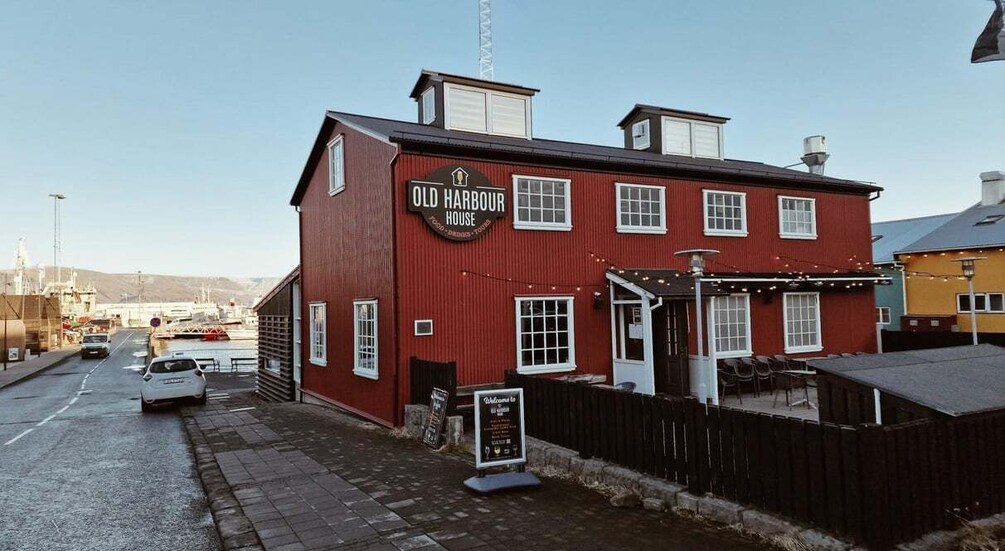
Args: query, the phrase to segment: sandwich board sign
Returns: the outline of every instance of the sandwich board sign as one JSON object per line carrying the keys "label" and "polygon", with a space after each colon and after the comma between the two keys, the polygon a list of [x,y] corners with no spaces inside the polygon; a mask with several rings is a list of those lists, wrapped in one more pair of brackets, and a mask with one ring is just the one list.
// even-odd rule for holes
{"label": "sandwich board sign", "polygon": [[[475,491],[483,494],[505,489],[540,486],[540,481],[531,473],[523,471],[527,461],[523,388],[475,391],[475,466],[479,474],[464,481],[466,486]],[[515,465],[519,470],[494,474],[486,474],[485,469]]]}
{"label": "sandwich board sign", "polygon": [[438,388],[433,388],[430,400],[430,409],[422,439],[424,444],[433,448],[439,448],[444,422],[446,416],[449,397],[449,392]]}

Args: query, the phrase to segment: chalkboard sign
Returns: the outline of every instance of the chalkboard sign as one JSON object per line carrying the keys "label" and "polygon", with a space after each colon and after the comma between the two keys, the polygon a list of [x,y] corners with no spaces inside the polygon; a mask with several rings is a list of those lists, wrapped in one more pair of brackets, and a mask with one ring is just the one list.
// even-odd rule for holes
{"label": "chalkboard sign", "polygon": [[502,389],[489,391],[479,391],[475,393],[475,450],[476,468],[480,469],[513,464],[521,464],[526,462],[526,448],[522,389]]}
{"label": "chalkboard sign", "polygon": [[449,399],[449,393],[444,390],[438,388],[434,388],[431,393],[430,406],[430,410],[426,425],[423,434],[423,443],[433,448],[439,447]]}

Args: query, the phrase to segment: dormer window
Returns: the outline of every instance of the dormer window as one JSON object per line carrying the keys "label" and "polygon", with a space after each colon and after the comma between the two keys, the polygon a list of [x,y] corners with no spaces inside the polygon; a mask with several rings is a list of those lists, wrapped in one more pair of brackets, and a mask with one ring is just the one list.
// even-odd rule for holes
{"label": "dormer window", "polygon": [[633,148],[637,150],[643,150],[649,148],[651,143],[650,136],[650,123],[649,118],[641,121],[634,123],[631,130],[632,132]]}
{"label": "dormer window", "polygon": [[435,94],[435,87],[430,87],[423,92],[421,96],[422,118],[422,124],[430,124],[436,119]]}
{"label": "dormer window", "polygon": [[530,138],[530,103],[528,97],[491,90],[482,90],[471,87],[448,83],[444,85],[445,93],[446,128],[497,135]]}
{"label": "dormer window", "polygon": [[717,124],[667,117],[663,117],[664,154],[721,159],[722,155],[721,138],[721,125]]}

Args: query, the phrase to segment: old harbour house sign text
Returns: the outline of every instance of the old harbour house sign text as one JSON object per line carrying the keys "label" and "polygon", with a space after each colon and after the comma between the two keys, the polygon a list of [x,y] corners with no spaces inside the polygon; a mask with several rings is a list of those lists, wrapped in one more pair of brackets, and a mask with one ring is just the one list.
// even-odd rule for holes
{"label": "old harbour house sign text", "polygon": [[456,241],[470,241],[483,236],[497,219],[506,217],[506,188],[493,186],[482,173],[472,168],[453,165],[448,165],[440,168],[429,174],[425,180],[411,180],[407,182],[408,211],[420,213],[431,229],[444,238]]}

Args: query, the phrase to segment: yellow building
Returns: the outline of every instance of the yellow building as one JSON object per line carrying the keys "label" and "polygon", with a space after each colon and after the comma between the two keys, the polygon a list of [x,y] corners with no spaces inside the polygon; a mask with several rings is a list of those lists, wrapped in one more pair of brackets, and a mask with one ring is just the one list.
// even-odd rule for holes
{"label": "yellow building", "polygon": [[974,300],[978,332],[1005,332],[1005,203],[1005,172],[987,172],[982,174],[982,202],[960,213],[951,220],[895,254],[896,261],[903,266],[906,292],[906,310],[908,316],[957,316],[958,331],[967,332],[971,331],[970,304],[967,280],[962,277],[960,258],[975,257],[984,258],[975,263],[974,288]]}

